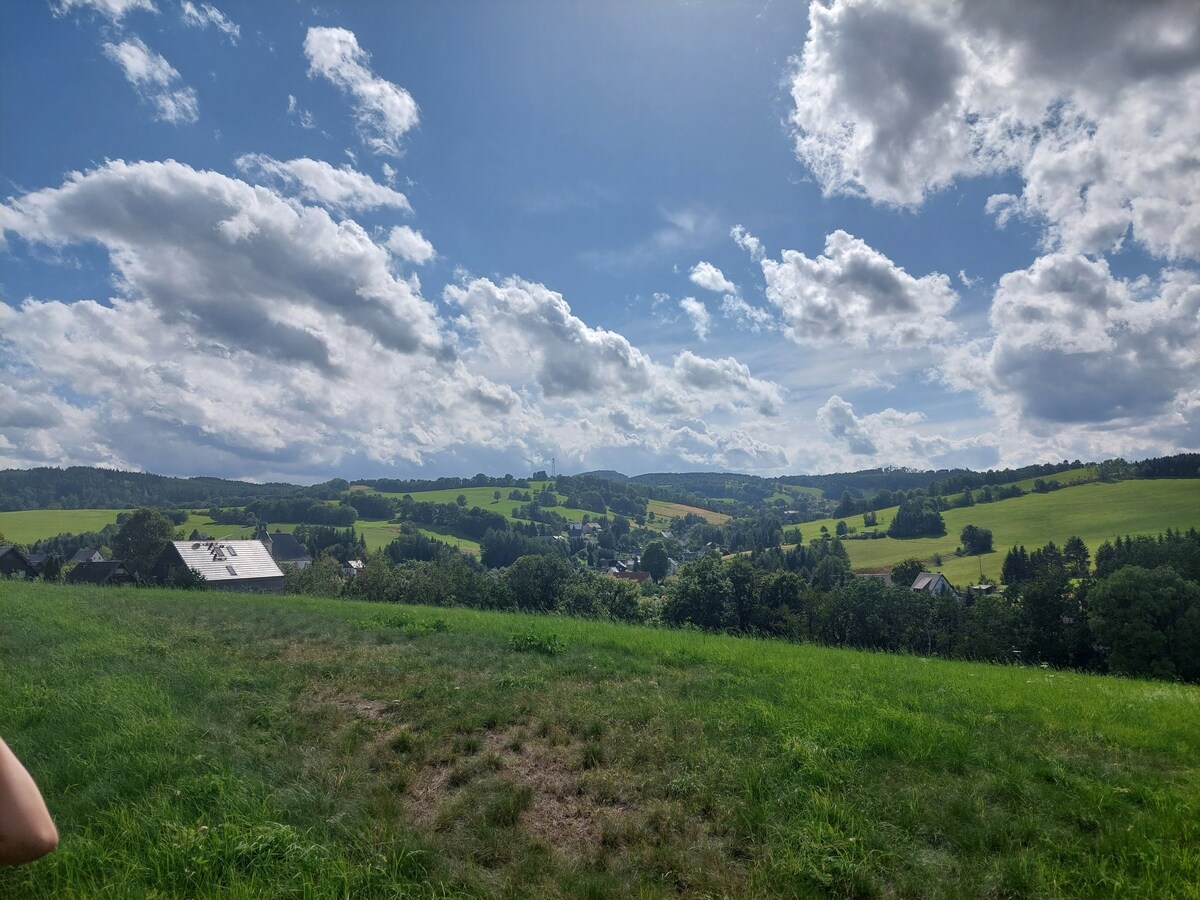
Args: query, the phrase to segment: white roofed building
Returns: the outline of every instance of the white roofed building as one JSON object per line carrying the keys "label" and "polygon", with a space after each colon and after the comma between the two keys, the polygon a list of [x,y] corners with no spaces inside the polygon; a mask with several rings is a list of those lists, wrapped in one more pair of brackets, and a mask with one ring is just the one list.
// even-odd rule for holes
{"label": "white roofed building", "polygon": [[212,540],[208,541],[175,541],[168,544],[159,557],[152,570],[154,579],[161,583],[169,582],[183,571],[192,570],[202,576],[208,587],[227,590],[259,592],[283,592],[285,583],[284,576],[265,545],[257,540]]}

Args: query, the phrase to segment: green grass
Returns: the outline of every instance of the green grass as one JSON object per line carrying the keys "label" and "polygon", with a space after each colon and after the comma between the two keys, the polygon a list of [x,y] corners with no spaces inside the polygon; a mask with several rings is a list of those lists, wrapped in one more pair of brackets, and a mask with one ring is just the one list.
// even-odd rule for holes
{"label": "green grass", "polygon": [[[1088,484],[943,512],[948,534],[941,538],[891,539],[846,542],[853,568],[861,570],[883,570],[910,556],[928,561],[938,552],[945,563],[940,569],[952,583],[963,585],[978,580],[981,561],[984,575],[999,580],[1004,554],[1015,544],[1024,544],[1030,551],[1052,540],[1060,546],[1072,535],[1080,535],[1093,554],[1102,541],[1129,534],[1156,534],[1169,527],[1177,530],[1200,526],[1200,479],[1161,479]],[[979,557],[953,557],[962,528],[969,523],[993,530],[995,552]],[[805,540],[818,537],[821,524],[834,534],[837,519],[827,519],[800,524]],[[878,530],[884,531],[897,511],[893,508],[878,512]],[[848,525],[864,530],[861,515],[846,519]]]}
{"label": "green grass", "polygon": [[62,510],[47,510],[0,511],[0,531],[9,543],[31,544],[38,539],[52,537],[62,533],[78,533],[90,531],[98,531],[106,525],[115,523],[120,510],[94,509]]}
{"label": "green grass", "polygon": [[[1194,897],[1200,880],[1200,688],[829,649],[531,616],[304,599],[0,583],[0,731],[38,779],[61,832],[60,849],[34,865],[0,871],[0,896],[39,898],[124,897],[664,896],[913,897]],[[533,633],[556,652],[520,652]]]}

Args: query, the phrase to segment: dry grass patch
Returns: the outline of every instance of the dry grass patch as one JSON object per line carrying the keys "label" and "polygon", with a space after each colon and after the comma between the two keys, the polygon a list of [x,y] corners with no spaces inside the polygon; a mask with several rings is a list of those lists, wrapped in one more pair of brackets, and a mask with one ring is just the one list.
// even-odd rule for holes
{"label": "dry grass patch", "polygon": [[521,725],[488,732],[473,754],[454,762],[429,765],[410,785],[409,796],[414,817],[420,824],[442,831],[453,827],[456,819],[490,807],[492,795],[504,794],[520,798],[518,811],[510,824],[518,824],[531,836],[567,858],[578,859],[590,855],[606,835],[623,830],[617,823],[633,818],[637,807],[626,798],[613,797],[614,791],[590,791],[587,777],[600,764],[583,743],[555,742],[531,735]]}

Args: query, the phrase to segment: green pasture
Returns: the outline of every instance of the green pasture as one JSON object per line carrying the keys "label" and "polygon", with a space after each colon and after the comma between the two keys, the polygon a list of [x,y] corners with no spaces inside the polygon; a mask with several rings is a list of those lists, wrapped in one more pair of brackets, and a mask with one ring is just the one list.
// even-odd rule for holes
{"label": "green pasture", "polygon": [[[948,534],[939,538],[849,540],[845,542],[854,570],[885,570],[911,556],[931,562],[934,554],[940,552],[944,564],[940,569],[952,583],[963,585],[979,580],[981,562],[984,575],[999,581],[1004,555],[1015,543],[1032,550],[1052,540],[1060,547],[1072,534],[1081,537],[1093,554],[1102,542],[1118,536],[1159,533],[1168,528],[1183,529],[1200,526],[1200,479],[1162,479],[1084,484],[1044,494],[1037,494],[943,512]],[[954,557],[962,528],[969,523],[993,530],[995,552],[979,557]],[[819,537],[822,524],[835,534],[837,519],[826,519],[800,524],[805,541]],[[877,529],[884,532],[897,510],[893,508],[879,511]],[[846,519],[847,525],[865,531],[860,514]]]}
{"label": "green pasture", "polygon": [[65,533],[95,532],[107,525],[115,523],[119,512],[124,510],[92,509],[56,510],[46,510],[0,511],[0,531],[10,543],[30,544],[37,540]]}
{"label": "green pasture", "polygon": [[1033,491],[1035,482],[1039,477],[1043,480],[1048,481],[1054,480],[1064,485],[1075,479],[1086,480],[1098,478],[1099,470],[1097,466],[1085,466],[1080,468],[1068,470],[1050,475],[1036,477],[1010,483],[1018,486],[1027,491]]}
{"label": "green pasture", "polygon": [[0,581],[0,731],[40,784],[62,836],[58,851],[32,865],[0,871],[0,896],[40,900],[93,897],[297,898],[484,897],[1195,897],[1199,882],[1200,688],[1034,669],[938,661],[547,617],[337,601],[143,589],[87,589]]}

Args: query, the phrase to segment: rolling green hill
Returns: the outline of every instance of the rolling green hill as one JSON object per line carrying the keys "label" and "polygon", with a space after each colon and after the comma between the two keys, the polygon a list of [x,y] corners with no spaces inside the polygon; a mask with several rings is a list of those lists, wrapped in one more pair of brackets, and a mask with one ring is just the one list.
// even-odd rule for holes
{"label": "rolling green hill", "polygon": [[[1022,544],[1031,550],[1053,540],[1059,546],[1073,534],[1082,538],[1093,554],[1102,541],[1129,534],[1156,534],[1168,528],[1183,529],[1200,526],[1200,479],[1164,479],[1085,484],[1043,494],[1035,494],[943,512],[948,534],[939,538],[848,540],[846,544],[854,570],[883,571],[909,556],[929,561],[939,552],[945,564],[939,569],[953,584],[969,584],[978,579],[981,562],[984,575],[998,580],[1005,552],[1015,544]],[[963,527],[969,523],[994,531],[994,552],[980,557],[955,558],[953,554]],[[838,520],[826,519],[800,525],[806,540],[819,536],[822,524],[833,534]],[[893,508],[878,512],[878,530],[885,531],[897,510]],[[861,515],[845,521],[863,531]]]}
{"label": "rolling green hill", "polygon": [[553,618],[353,602],[147,590],[87,589],[0,582],[0,731],[38,779],[62,834],[59,851],[30,866],[0,870],[0,896],[379,897],[520,896],[1193,897],[1200,876],[1195,798],[1200,795],[1200,688],[1023,668],[976,665]]}

